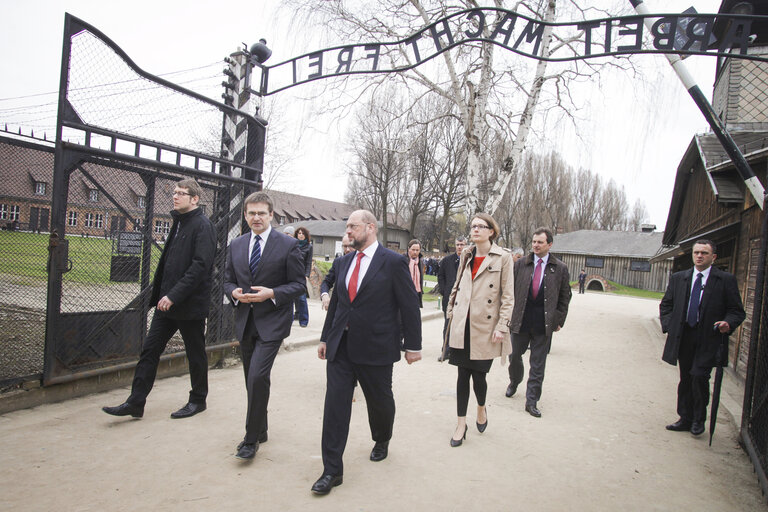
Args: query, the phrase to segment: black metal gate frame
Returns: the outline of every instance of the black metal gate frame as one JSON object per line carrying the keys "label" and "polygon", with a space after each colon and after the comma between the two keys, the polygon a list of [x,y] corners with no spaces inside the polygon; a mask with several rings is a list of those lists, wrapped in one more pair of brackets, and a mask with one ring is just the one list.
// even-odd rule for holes
{"label": "black metal gate frame", "polygon": [[[49,252],[45,347],[43,385],[49,385],[112,371],[135,365],[130,363],[61,375],[56,375],[55,364],[58,326],[61,316],[61,308],[63,275],[67,270],[66,213],[70,174],[77,168],[103,192],[107,193],[83,167],[82,163],[93,163],[139,173],[147,184],[147,214],[151,215],[154,202],[154,180],[158,178],[178,179],[175,173],[199,179],[204,187],[213,188],[212,182],[228,183],[230,187],[242,187],[244,194],[261,188],[266,121],[186,89],[147,72],[138,67],[118,45],[96,28],[70,14],[66,14],[63,40],[57,123]],[[235,115],[246,119],[248,131],[248,144],[244,162],[208,155],[172,145],[146,139],[88,124],[81,119],[67,97],[73,36],[83,31],[90,32],[110,48],[137,74],[141,77],[216,108],[224,115]],[[218,193],[213,219],[218,229],[220,247],[226,247],[227,229],[220,229],[223,222],[227,227],[231,219],[240,214],[237,208],[230,211],[230,197]],[[145,223],[142,259],[148,261],[153,241],[149,227]],[[76,130],[84,134],[84,144],[63,141],[64,128]],[[93,134],[109,138],[109,150],[100,149],[92,145]],[[134,144],[135,152],[131,155],[117,152],[117,144],[125,142]],[[149,284],[149,265],[143,265],[141,278],[142,290]],[[215,283],[211,302],[221,308],[221,300],[215,301],[221,288],[221,282]],[[135,299],[143,303],[142,312],[145,322],[149,304],[139,296]],[[155,151],[155,159],[141,157],[147,149]],[[175,163],[161,160],[161,155],[175,155]],[[207,350],[236,345],[232,343],[216,345],[215,341]],[[166,358],[184,355],[180,353],[162,356]],[[190,160],[194,162],[192,166],[183,164]],[[163,169],[170,174],[161,173],[156,169]],[[211,170],[201,170],[202,165]],[[213,331],[209,320],[209,332]],[[117,207],[117,202],[110,198]]]}

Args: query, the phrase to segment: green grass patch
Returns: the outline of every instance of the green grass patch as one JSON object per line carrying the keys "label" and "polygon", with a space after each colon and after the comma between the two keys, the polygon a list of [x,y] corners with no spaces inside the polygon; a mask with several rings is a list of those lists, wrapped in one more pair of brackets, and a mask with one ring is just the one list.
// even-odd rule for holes
{"label": "green grass patch", "polygon": [[425,275],[423,276],[425,281],[435,282],[436,283],[438,279],[437,280],[437,276],[429,275]]}
{"label": "green grass patch", "polygon": [[616,289],[611,292],[617,294],[647,298],[660,300],[665,295],[661,292],[657,292],[640,289],[635,288],[621,285],[612,281],[607,282]]}
{"label": "green grass patch", "polygon": [[315,259],[314,262],[315,266],[320,270],[323,275],[326,275],[329,271],[332,265],[333,261],[329,261],[319,260]]}
{"label": "green grass patch", "polygon": [[[0,231],[0,247],[3,253],[3,258],[0,262],[0,273],[47,280],[48,274],[47,270],[49,235],[43,234]],[[75,237],[67,237],[69,244],[68,258],[71,262],[72,270],[64,274],[64,280],[70,282],[101,284],[110,284],[110,270],[112,251],[112,239]],[[153,246],[151,262],[152,267],[150,273],[152,275],[161,253],[160,249]]]}

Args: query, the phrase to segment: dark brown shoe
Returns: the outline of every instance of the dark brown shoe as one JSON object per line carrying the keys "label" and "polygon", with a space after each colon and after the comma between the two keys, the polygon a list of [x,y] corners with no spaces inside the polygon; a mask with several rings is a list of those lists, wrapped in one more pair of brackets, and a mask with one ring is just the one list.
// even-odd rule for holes
{"label": "dark brown shoe", "polygon": [[336,476],[327,474],[320,477],[313,485],[311,489],[311,493],[318,495],[325,495],[329,494],[333,487],[341,485],[343,482],[343,475],[336,475]]}
{"label": "dark brown shoe", "polygon": [[691,430],[692,423],[690,421],[684,420],[681,418],[675,422],[666,426],[665,428],[670,431],[685,432]]}
{"label": "dark brown shoe", "polygon": [[131,416],[135,418],[139,418],[143,417],[144,407],[135,405],[126,402],[120,405],[112,407],[108,406],[102,407],[102,410],[106,413],[115,416]]}

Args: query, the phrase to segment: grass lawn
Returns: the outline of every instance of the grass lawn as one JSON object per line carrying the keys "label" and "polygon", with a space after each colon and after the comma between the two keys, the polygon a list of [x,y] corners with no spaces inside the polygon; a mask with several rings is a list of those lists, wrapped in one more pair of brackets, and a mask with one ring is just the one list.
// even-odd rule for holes
{"label": "grass lawn", "polygon": [[660,300],[664,294],[661,292],[657,292],[634,288],[621,285],[612,281],[608,281],[610,285],[616,288],[613,292],[617,294],[624,295],[648,298]]}
{"label": "grass lawn", "polygon": [[[0,247],[4,256],[0,264],[0,273],[44,279],[48,277],[47,268],[49,235],[31,233],[0,231]],[[69,242],[69,259],[72,263],[72,270],[66,273],[64,279],[71,282],[109,284],[110,268],[113,241],[101,238],[74,237],[66,237]],[[159,258],[160,250],[155,247],[153,251],[151,275]]]}

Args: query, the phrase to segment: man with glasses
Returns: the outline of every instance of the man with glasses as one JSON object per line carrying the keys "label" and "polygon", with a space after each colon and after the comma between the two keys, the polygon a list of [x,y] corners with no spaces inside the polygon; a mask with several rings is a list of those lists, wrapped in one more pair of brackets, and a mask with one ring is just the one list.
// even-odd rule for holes
{"label": "man with glasses", "polygon": [[530,348],[529,365],[529,376],[527,384],[525,410],[531,415],[538,418],[542,415],[537,406],[541,393],[547,356],[553,332],[559,331],[565,322],[572,294],[569,281],[569,273],[566,264],[549,253],[553,243],[553,235],[550,229],[542,227],[535,230],[531,241],[532,253],[516,262],[514,266],[515,291],[514,307],[510,324],[512,343],[512,352],[509,357],[509,374],[510,382],[505,393],[507,397],[513,397],[524,376],[523,354]]}
{"label": "man with glasses", "polygon": [[171,414],[171,418],[187,418],[205,410],[208,390],[207,375],[208,364],[205,349],[205,323],[209,310],[212,281],[212,270],[216,248],[216,238],[214,226],[198,206],[202,191],[200,186],[193,178],[177,182],[173,194],[173,223],[155,272],[150,302],[156,309],[136,367],[130,395],[124,404],[113,407],[103,407],[103,411],[110,415],[142,417],[147,397],[151,390],[156,376],[160,357],[170,339],[177,331],[181,332],[188,361],[191,386],[188,402],[184,407]]}
{"label": "man with glasses", "polygon": [[448,345],[444,343],[448,321],[446,312],[448,303],[457,275],[460,257],[461,253],[466,246],[466,237],[462,236],[455,237],[455,252],[443,258],[440,262],[437,276],[438,278],[438,287],[442,296],[442,308],[444,315],[443,342],[445,349],[445,354],[441,353],[437,361],[442,361],[448,358],[449,354],[449,350]]}
{"label": "man with glasses", "polygon": [[283,340],[289,336],[293,320],[293,300],[306,293],[303,258],[300,252],[297,239],[272,229],[273,204],[269,196],[262,192],[255,192],[244,199],[243,213],[251,230],[231,242],[227,255],[224,277],[224,291],[235,307],[235,333],[240,342],[240,348],[247,390],[248,402],[246,421],[246,431],[243,441],[237,446],[236,457],[243,460],[253,459],[261,444],[267,441],[267,411],[271,382],[270,378],[272,365]]}
{"label": "man with glasses", "polygon": [[355,250],[340,259],[335,286],[318,347],[318,357],[327,361],[326,372],[326,391],[321,445],[324,469],[322,475],[310,489],[316,495],[326,495],[343,481],[343,454],[348,436],[355,381],[359,382],[365,396],[371,433],[375,443],[369,459],[376,462],[386,459],[393,428],[395,407],[392,385],[393,364],[401,358],[401,338],[405,349],[405,358],[409,365],[421,359],[421,320],[418,298],[404,257],[378,244],[377,238],[377,219],[370,211],[359,210],[352,213],[347,221],[346,234]]}

